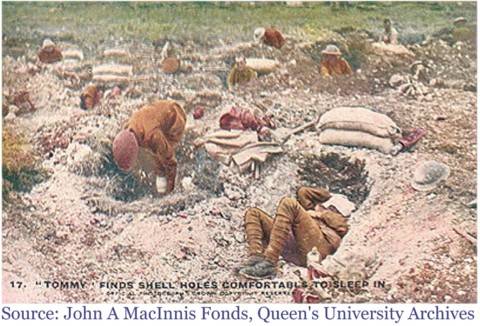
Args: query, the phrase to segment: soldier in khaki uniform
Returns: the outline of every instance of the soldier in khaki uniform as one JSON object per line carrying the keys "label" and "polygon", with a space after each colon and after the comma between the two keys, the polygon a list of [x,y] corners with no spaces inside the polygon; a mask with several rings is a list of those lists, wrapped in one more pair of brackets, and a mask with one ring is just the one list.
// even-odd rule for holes
{"label": "soldier in khaki uniform", "polygon": [[38,55],[38,59],[43,63],[54,63],[62,60],[63,56],[61,50],[49,39],[45,39],[42,46],[37,55]]}
{"label": "soldier in khaki uniform", "polygon": [[235,63],[233,67],[228,76],[227,80],[228,88],[231,89],[238,84],[245,84],[257,77],[256,71],[246,66],[246,58],[237,58]]}
{"label": "soldier in khaki uniform", "polygon": [[94,108],[100,101],[102,93],[96,85],[88,85],[82,92],[81,96],[80,97],[80,105],[81,109],[86,110],[90,110]]}
{"label": "soldier in khaki uniform", "polygon": [[340,245],[342,237],[348,232],[348,226],[346,218],[341,214],[325,208],[321,204],[327,201],[331,196],[327,190],[320,188],[301,187],[296,194],[298,199],[284,198],[280,201],[274,220],[259,208],[249,208],[245,214],[245,225],[249,255],[249,259],[238,271],[241,275],[252,278],[263,278],[275,276],[275,266],[281,254],[285,260],[301,266],[305,266],[307,253],[316,246],[323,259],[327,256],[334,253]]}
{"label": "soldier in khaki uniform", "polygon": [[323,57],[320,63],[320,72],[322,76],[330,76],[350,74],[353,72],[348,62],[341,57],[341,53],[338,47],[332,44],[331,44],[326,47],[326,49],[322,51]]}
{"label": "soldier in khaki uniform", "polygon": [[391,44],[398,44],[398,33],[396,29],[392,26],[392,23],[390,19],[386,18],[384,21],[384,32],[382,40],[384,43]]}
{"label": "soldier in khaki uniform", "polygon": [[282,48],[285,43],[285,40],[281,32],[274,28],[275,27],[272,27],[268,28],[257,28],[254,33],[254,40],[258,42],[262,42],[267,45],[270,46],[274,47],[278,49]]}
{"label": "soldier in khaki uniform", "polygon": [[162,193],[158,188],[159,177],[166,179],[166,192],[170,192],[174,189],[177,167],[177,162],[175,158],[175,149],[183,136],[186,124],[186,114],[180,105],[173,101],[165,100],[159,100],[143,107],[139,110],[134,112],[124,129],[115,138],[113,144],[113,150],[114,158],[119,168],[125,171],[129,171],[135,166],[138,154],[138,148],[142,147],[147,149],[153,153],[156,162],[157,186],[157,190]]}

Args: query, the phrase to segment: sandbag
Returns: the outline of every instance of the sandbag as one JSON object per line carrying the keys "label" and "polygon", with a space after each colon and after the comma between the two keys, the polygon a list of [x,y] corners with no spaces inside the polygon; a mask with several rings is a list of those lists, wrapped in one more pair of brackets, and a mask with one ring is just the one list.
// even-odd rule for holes
{"label": "sandbag", "polygon": [[101,82],[106,83],[114,83],[125,84],[129,82],[130,80],[130,78],[129,77],[114,75],[94,75],[92,78],[93,81]]}
{"label": "sandbag", "polygon": [[92,72],[95,75],[99,75],[103,74],[108,75],[127,75],[131,76],[133,73],[133,67],[130,65],[107,64],[106,64],[105,65],[101,65],[93,67]]}
{"label": "sandbag", "polygon": [[394,145],[393,141],[389,138],[385,138],[372,135],[372,134],[360,131],[345,130],[333,129],[324,129],[320,134],[319,141],[323,144],[336,145],[353,146],[364,147],[378,150],[383,153],[388,154],[392,151]]}
{"label": "sandbag", "polygon": [[376,43],[372,43],[372,46],[376,53],[376,54],[381,55],[394,55],[408,57],[415,57],[415,54],[404,46],[400,44],[388,44],[381,42],[374,42]]}
{"label": "sandbag", "polygon": [[279,66],[279,62],[275,60],[268,59],[252,58],[246,58],[246,66],[254,70],[258,73],[263,74],[267,74],[272,72]]}
{"label": "sandbag", "polygon": [[62,61],[62,65],[65,70],[68,71],[77,71],[81,69],[81,63],[77,60],[70,59],[66,59]]}
{"label": "sandbag", "polygon": [[317,128],[321,130],[328,129],[338,129],[364,132],[379,137],[388,137],[394,139],[401,136],[401,129],[387,116],[362,107],[339,107],[331,110],[322,115],[317,126]]}
{"label": "sandbag", "polygon": [[123,49],[106,49],[103,53],[104,56],[107,57],[130,57],[130,53],[127,50]]}
{"label": "sandbag", "polygon": [[82,51],[77,49],[67,49],[62,52],[62,53],[64,60],[68,60],[69,59],[74,60],[78,60],[80,61],[84,59],[84,56]]}

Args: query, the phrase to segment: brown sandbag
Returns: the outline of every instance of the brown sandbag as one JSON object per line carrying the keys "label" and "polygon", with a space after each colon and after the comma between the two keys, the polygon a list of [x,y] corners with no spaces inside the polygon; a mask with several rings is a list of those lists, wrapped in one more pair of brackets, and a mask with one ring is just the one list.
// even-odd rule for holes
{"label": "brown sandbag", "polygon": [[325,144],[334,145],[353,146],[364,147],[368,148],[375,149],[383,153],[388,154],[392,151],[394,145],[393,141],[389,138],[380,137],[372,135],[372,134],[360,131],[345,130],[333,129],[326,129],[321,132],[319,139],[320,143]]}
{"label": "brown sandbag", "polygon": [[401,136],[401,131],[394,121],[387,116],[362,107],[339,107],[331,110],[322,115],[318,124],[317,128],[321,130],[330,129],[337,129],[344,130],[359,131],[380,137],[396,138]]}

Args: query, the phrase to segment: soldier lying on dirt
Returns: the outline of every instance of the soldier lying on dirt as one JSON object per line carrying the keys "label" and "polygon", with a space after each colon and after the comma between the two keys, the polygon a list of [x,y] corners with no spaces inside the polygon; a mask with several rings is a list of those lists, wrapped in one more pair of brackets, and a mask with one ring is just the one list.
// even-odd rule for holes
{"label": "soldier lying on dirt", "polygon": [[[138,156],[139,146],[150,150],[154,156],[156,164],[157,186],[157,191],[161,193],[173,191],[175,183],[177,164],[175,157],[175,148],[180,141],[184,133],[186,122],[186,114],[180,105],[173,101],[163,100],[159,100],[143,107],[139,110],[133,113],[124,130],[119,133],[115,138],[113,144],[113,153],[115,161],[121,170],[129,171],[135,166]],[[163,184],[166,178],[166,190]]]}
{"label": "soldier lying on dirt", "polygon": [[268,278],[276,275],[276,264],[281,254],[285,260],[301,266],[306,266],[306,255],[313,247],[317,248],[323,259],[337,250],[343,237],[348,232],[348,226],[346,218],[338,212],[325,208],[322,204],[332,196],[326,189],[320,188],[300,187],[297,192],[297,200],[292,198],[283,198],[280,202],[274,219],[258,208],[249,208],[245,214],[245,226],[249,257],[246,263],[238,270],[239,274],[249,278]]}
{"label": "soldier lying on dirt", "polygon": [[351,74],[352,70],[348,62],[341,57],[341,53],[338,47],[330,43],[322,53],[323,57],[320,63],[320,72],[322,76],[331,76],[338,75]]}

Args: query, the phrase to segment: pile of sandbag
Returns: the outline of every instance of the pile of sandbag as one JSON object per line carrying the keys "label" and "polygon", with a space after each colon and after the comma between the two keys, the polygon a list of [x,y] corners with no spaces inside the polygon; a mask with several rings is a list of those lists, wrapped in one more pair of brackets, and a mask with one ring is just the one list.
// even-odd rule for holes
{"label": "pile of sandbag", "polygon": [[84,58],[83,52],[80,49],[76,48],[70,48],[68,49],[67,49],[62,52],[63,58],[63,67],[65,71],[76,72],[81,69],[82,62]]}
{"label": "pile of sandbag", "polygon": [[331,110],[322,115],[317,126],[320,131],[320,142],[324,144],[365,147],[378,150],[384,153],[389,153],[393,150],[396,140],[401,137],[401,129],[387,116],[362,107],[339,107]]}
{"label": "pile of sandbag", "polygon": [[129,63],[131,58],[130,54],[127,50],[121,49],[108,49],[103,52],[104,57],[108,63],[97,66],[94,66],[92,71],[93,75],[93,80],[99,83],[112,84],[127,84],[132,79],[133,75],[133,66]]}

